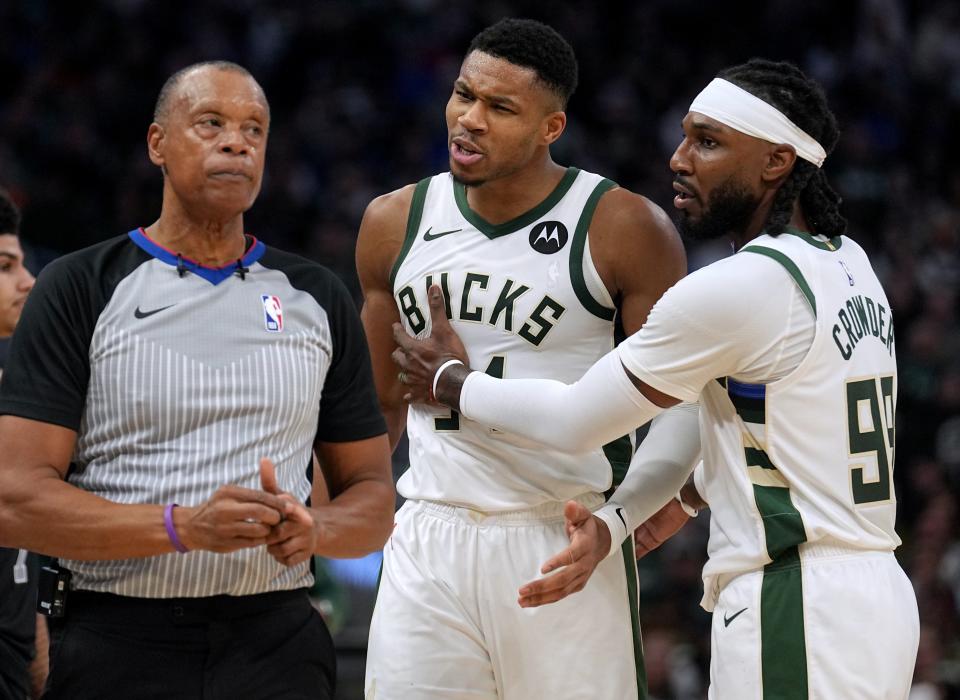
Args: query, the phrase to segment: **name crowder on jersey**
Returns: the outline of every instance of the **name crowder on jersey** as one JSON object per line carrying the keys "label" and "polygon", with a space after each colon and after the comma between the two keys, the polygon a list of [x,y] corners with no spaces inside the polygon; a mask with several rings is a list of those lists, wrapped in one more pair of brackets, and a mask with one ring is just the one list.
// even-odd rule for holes
{"label": "name crowder on jersey", "polygon": [[[515,322],[515,304],[518,298],[530,290],[530,286],[506,279],[487,317],[485,307],[478,304],[470,298],[475,289],[482,292],[489,286],[491,275],[471,272],[465,273],[456,317],[452,312],[449,282],[449,273],[443,271],[439,276],[439,284],[443,292],[447,317],[463,321],[483,322],[485,317],[488,324],[495,327],[501,325],[506,332],[514,332]],[[535,346],[539,346],[559,320],[566,308],[548,295],[544,295],[516,332],[518,336]],[[412,286],[408,285],[399,290],[396,296],[401,310],[414,334],[420,334],[426,327],[427,307],[425,303],[422,310]],[[424,293],[434,284],[434,276],[428,275],[425,279]],[[491,299],[493,295],[484,295]]]}
{"label": "name crowder on jersey", "polygon": [[886,347],[892,357],[893,351],[894,333],[892,315],[884,306],[863,295],[849,297],[837,313],[839,323],[833,325],[832,334],[834,341],[845,361],[850,359],[857,344],[867,336],[879,339]]}

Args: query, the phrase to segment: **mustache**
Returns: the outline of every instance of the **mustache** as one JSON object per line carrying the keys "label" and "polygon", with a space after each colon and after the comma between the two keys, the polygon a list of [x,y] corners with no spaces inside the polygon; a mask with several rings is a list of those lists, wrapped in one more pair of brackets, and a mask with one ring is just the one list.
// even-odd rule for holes
{"label": "mustache", "polygon": [[673,183],[680,186],[686,190],[691,193],[692,196],[699,200],[700,196],[696,188],[689,183],[685,178],[678,174],[673,177]]}

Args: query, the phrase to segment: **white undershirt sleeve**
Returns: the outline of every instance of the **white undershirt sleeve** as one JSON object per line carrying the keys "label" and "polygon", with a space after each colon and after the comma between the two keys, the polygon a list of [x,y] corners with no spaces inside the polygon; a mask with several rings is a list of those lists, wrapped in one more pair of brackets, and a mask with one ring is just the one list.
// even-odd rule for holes
{"label": "white undershirt sleeve", "polygon": [[621,544],[638,526],[647,520],[674,497],[684,484],[697,463],[700,453],[699,404],[683,403],[656,417],[653,421],[647,435],[634,455],[625,478],[606,504],[593,513],[607,524],[611,535],[611,547],[607,557],[618,551]]}
{"label": "white undershirt sleeve", "polygon": [[[663,411],[636,389],[627,372],[656,390],[682,401],[696,402],[705,384],[723,376],[756,383],[770,383],[792,372],[807,353],[815,335],[814,314],[781,264],[760,255],[743,253],[712,264],[679,281],[655,304],[643,328],[593,365],[579,381],[571,385],[547,379],[496,379],[480,372],[470,373],[461,389],[460,410],[464,416],[490,426],[566,450],[579,451],[596,448],[636,428]],[[699,452],[698,425],[690,408],[656,424],[636,455],[624,483],[614,496],[612,514],[618,521],[623,515],[623,536],[652,515],[676,493],[693,468]]]}
{"label": "white undershirt sleeve", "polygon": [[730,377],[750,383],[771,383],[791,373],[806,355],[815,335],[815,316],[799,289],[782,265],[767,257],[745,252],[714,263],[685,277],[665,293],[652,309],[642,329],[628,338],[617,348],[624,366],[635,376],[656,390],[689,402],[697,401],[702,388],[715,378]]}
{"label": "white undershirt sleeve", "polygon": [[618,354],[614,350],[596,362],[579,381],[570,385],[547,379],[497,379],[480,372],[470,373],[461,388],[460,411],[463,416],[501,430],[519,435],[567,451],[583,451],[599,447],[643,425],[663,410],[648,400],[633,384],[622,365]]}

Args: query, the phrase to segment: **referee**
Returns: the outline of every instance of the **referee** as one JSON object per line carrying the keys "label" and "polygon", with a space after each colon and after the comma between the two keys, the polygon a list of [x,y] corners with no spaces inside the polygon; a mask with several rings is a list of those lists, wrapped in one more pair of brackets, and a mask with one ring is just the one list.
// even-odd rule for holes
{"label": "referee", "polygon": [[[271,112],[262,89],[244,68],[228,62],[208,62],[176,72],[161,89],[147,137],[148,156],[163,172],[163,203],[157,222],[59,259],[44,270],[25,308],[0,386],[0,544],[56,556],[72,576],[63,617],[52,619],[48,698],[331,698],[336,680],[331,636],[307,599],[310,556],[355,557],[381,548],[392,527],[393,495],[386,430],[374,392],[364,335],[351,297],[336,277],[322,266],[266,246],[243,230],[243,214],[255,201],[262,178]],[[328,487],[331,501],[311,503],[312,486]],[[310,467],[315,450],[320,470]]]}

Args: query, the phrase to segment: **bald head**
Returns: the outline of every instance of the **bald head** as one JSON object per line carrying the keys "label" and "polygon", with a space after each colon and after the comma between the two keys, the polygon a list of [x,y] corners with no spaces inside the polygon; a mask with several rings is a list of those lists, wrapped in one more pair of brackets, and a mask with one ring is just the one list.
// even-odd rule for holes
{"label": "bald head", "polygon": [[264,93],[250,72],[241,65],[228,61],[206,61],[193,64],[179,70],[170,76],[162,86],[155,105],[153,120],[159,124],[163,124],[169,115],[172,104],[175,100],[186,77],[197,72],[208,71],[220,71],[233,72],[247,77],[257,85],[269,115],[269,104]]}

